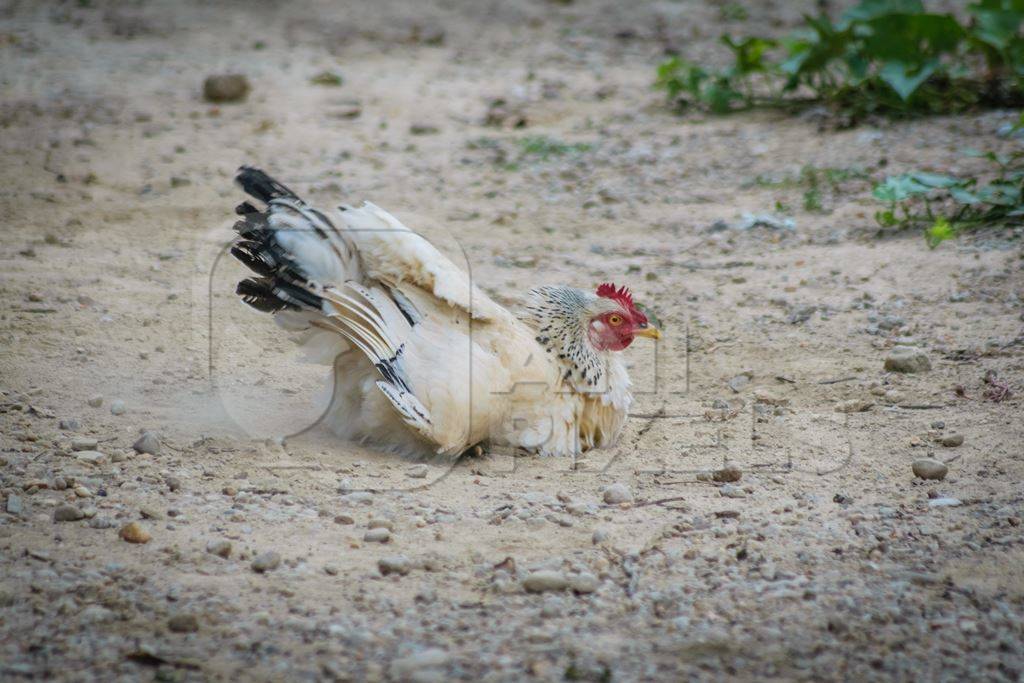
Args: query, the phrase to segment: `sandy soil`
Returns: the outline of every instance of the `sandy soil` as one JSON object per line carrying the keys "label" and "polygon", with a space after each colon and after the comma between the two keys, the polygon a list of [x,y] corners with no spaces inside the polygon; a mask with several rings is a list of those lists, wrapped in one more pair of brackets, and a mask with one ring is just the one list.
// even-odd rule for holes
{"label": "sandy soil", "polygon": [[[957,172],[973,168],[963,149],[1007,146],[995,133],[1012,111],[828,131],[812,116],[678,117],[650,87],[654,66],[669,47],[698,58],[721,59],[715,39],[722,30],[786,32],[813,3],[760,6],[745,22],[725,21],[719,3],[450,2],[378,3],[0,2],[0,207],[0,486],[0,669],[5,679],[128,680],[676,680],[681,679],[1022,680],[1024,669],[1024,456],[1021,231],[991,231],[928,251],[918,235],[876,236],[870,181],[912,166]],[[639,400],[621,445],[574,462],[491,453],[447,467],[419,466],[336,441],[315,425],[324,369],[303,364],[268,319],[239,305],[232,291],[242,269],[222,256],[240,194],[230,179],[242,162],[262,166],[318,204],[372,200],[463,256],[478,282],[505,303],[536,283],[627,282],[664,323],[664,343],[629,350]],[[203,78],[231,71],[247,75],[253,91],[243,104],[205,104]],[[843,169],[847,178],[824,190],[822,211],[804,211],[798,177],[803,166]],[[886,373],[882,363],[897,342],[922,348],[933,368],[918,374]],[[910,463],[925,456],[949,462],[943,481],[915,480]],[[792,218],[795,228],[742,227],[748,212]],[[706,480],[706,472],[729,463],[744,473],[730,488]],[[989,370],[1015,392],[1001,403],[983,398]],[[145,545],[121,541],[119,529],[136,520],[152,538]],[[615,482],[628,487],[632,502],[607,504],[602,490]],[[281,565],[261,574],[251,564],[267,551],[279,554]],[[132,449],[142,430],[154,432],[157,454]],[[344,77],[337,88],[310,82],[324,70]],[[386,544],[364,538],[373,525],[391,530]]]}

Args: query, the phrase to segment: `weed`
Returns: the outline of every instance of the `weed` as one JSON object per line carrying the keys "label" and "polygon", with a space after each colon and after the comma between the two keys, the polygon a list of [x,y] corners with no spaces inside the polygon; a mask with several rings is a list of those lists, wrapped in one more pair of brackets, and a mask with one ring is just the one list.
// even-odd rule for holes
{"label": "weed", "polygon": [[825,16],[805,16],[802,28],[784,41],[754,36],[737,40],[725,34],[721,41],[733,54],[732,64],[721,71],[710,71],[676,56],[659,65],[655,86],[665,91],[670,101],[681,106],[699,105],[717,114],[758,106],[790,107],[813,102],[825,102],[855,120],[869,113],[896,115],[958,112],[974,106],[1018,106],[1024,103],[1024,38],[1020,31],[1024,18],[1024,0],[979,0],[966,8],[971,21],[963,25],[953,15],[927,12],[920,0],[863,0],[834,22]]}

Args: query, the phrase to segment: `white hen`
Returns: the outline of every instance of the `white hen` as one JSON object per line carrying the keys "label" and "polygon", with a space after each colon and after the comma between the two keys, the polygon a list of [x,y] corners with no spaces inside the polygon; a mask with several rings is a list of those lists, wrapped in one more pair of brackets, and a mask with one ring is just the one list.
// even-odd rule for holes
{"label": "white hen", "polygon": [[239,236],[231,252],[259,276],[241,281],[236,291],[251,307],[274,314],[281,327],[297,333],[305,349],[334,365],[335,385],[327,421],[338,435],[410,455],[457,455],[479,444],[519,448],[545,455],[569,455],[612,444],[622,429],[632,399],[628,375],[617,354],[638,336],[660,338],[660,333],[634,305],[627,289],[602,284],[595,293],[569,287],[541,287],[531,291],[522,321],[484,294],[470,278],[432,245],[383,210],[367,202],[359,208],[340,206],[341,227],[258,169],[243,167],[236,178],[245,191],[268,206],[262,211],[246,201],[236,209],[243,218],[235,226]]}

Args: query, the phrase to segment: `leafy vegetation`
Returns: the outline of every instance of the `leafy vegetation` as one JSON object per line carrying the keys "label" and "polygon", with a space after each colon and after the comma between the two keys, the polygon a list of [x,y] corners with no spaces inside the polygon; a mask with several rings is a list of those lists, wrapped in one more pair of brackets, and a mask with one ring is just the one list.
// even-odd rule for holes
{"label": "leafy vegetation", "polygon": [[978,0],[965,9],[969,20],[965,25],[952,15],[926,12],[921,0],[863,0],[834,22],[825,16],[805,16],[803,27],[784,41],[755,36],[737,40],[727,34],[721,38],[732,54],[732,63],[723,70],[710,70],[676,56],[658,66],[656,86],[666,92],[670,101],[681,106],[700,105],[717,114],[758,106],[790,106],[819,101],[833,106],[854,120],[872,112],[893,115],[958,112],[974,106],[1018,106],[1024,103],[1024,38],[1020,32],[1024,17],[1024,0]]}
{"label": "leafy vegetation", "polygon": [[886,204],[886,208],[877,212],[875,218],[883,228],[923,228],[928,245],[934,247],[966,230],[988,225],[1001,225],[1024,222],[1024,152],[1019,151],[1009,155],[1002,155],[990,152],[975,154],[989,160],[994,167],[989,180],[984,181],[977,177],[958,178],[954,176],[916,171],[887,178],[873,188],[873,197]]}
{"label": "leafy vegetation", "polygon": [[[867,181],[869,175],[864,169],[852,167],[819,167],[808,165],[801,168],[799,174],[780,177],[773,177],[762,175],[757,176],[751,184],[759,187],[783,189],[797,189],[802,191],[802,204],[805,211],[812,212],[825,212],[824,200],[826,195],[833,196],[839,194],[843,186],[852,181]],[[777,203],[775,209],[781,213],[789,213],[790,208],[787,204]]]}

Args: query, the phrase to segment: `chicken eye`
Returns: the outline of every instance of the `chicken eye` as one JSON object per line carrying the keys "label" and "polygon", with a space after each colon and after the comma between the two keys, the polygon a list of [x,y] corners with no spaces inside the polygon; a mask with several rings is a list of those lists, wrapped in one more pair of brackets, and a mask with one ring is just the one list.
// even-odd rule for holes
{"label": "chicken eye", "polygon": [[623,322],[623,318],[617,314],[613,314],[608,319],[610,324],[614,326],[618,326]]}

